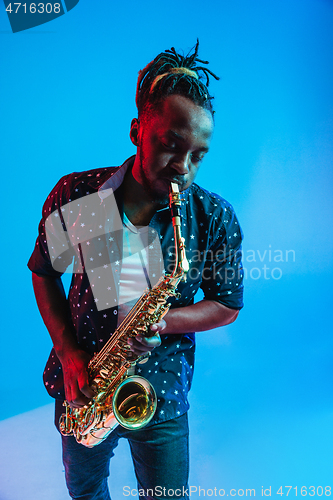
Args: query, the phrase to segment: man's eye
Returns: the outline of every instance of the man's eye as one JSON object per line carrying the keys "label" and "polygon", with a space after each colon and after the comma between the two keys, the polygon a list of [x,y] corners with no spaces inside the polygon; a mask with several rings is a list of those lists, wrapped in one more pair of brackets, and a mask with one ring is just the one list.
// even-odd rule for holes
{"label": "man's eye", "polygon": [[198,163],[202,161],[204,157],[204,155],[200,156],[196,155],[192,155],[192,160],[194,163]]}
{"label": "man's eye", "polygon": [[174,143],[162,143],[163,147],[169,150],[174,150],[176,148],[176,144]]}

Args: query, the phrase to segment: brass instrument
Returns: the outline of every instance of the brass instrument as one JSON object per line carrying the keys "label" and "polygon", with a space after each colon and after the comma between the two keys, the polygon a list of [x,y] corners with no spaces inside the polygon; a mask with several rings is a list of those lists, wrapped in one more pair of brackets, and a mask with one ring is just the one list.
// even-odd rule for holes
{"label": "brass instrument", "polygon": [[134,375],[128,375],[128,371],[138,362],[143,362],[147,356],[137,356],[130,349],[128,339],[133,338],[140,333],[148,337],[149,326],[160,321],[168,311],[170,306],[167,301],[170,296],[177,296],[176,289],[180,281],[185,278],[189,265],[186,257],[184,239],[181,235],[181,224],[180,209],[181,203],[179,190],[177,184],[171,183],[169,201],[175,237],[175,265],[172,273],[161,277],[157,284],[151,289],[145,291],[101,351],[94,355],[88,366],[88,372],[91,386],[96,394],[86,407],[80,408],[72,408],[67,401],[63,402],[66,409],[65,413],[61,415],[59,423],[61,433],[66,436],[73,434],[77,441],[87,447],[92,447],[102,442],[118,424],[129,429],[139,429],[147,425],[154,415],[157,403],[154,388],[145,378]]}

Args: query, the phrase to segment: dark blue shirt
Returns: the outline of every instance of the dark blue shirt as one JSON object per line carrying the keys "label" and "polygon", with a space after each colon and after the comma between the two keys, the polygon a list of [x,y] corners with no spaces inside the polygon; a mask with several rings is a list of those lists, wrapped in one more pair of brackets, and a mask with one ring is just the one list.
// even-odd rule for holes
{"label": "dark blue shirt", "polygon": [[[74,173],[61,178],[44,203],[36,246],[28,264],[30,271],[42,276],[60,277],[75,256],[73,274],[68,297],[69,313],[80,347],[92,355],[103,347],[117,327],[118,306],[110,304],[99,306],[91,282],[91,273],[112,263],[113,277],[121,270],[121,250],[104,228],[99,235],[89,240],[89,224],[76,224],[86,226],[86,237],[82,238],[82,233],[69,234],[68,221],[64,220],[67,204],[76,202],[81,207],[88,195],[98,193],[112,185],[120,214],[122,214],[122,196],[121,185],[125,171],[134,161],[133,156],[120,167],[101,168],[80,173]],[[241,250],[242,232],[232,206],[224,199],[199,187],[195,182],[182,194],[182,235],[185,239],[187,257],[190,267],[186,282],[181,282],[178,287],[179,297],[170,299],[171,307],[184,307],[193,303],[196,292],[201,288],[204,294],[204,299],[216,301],[232,309],[238,310],[243,307],[243,271],[241,263]],[[182,415],[189,407],[187,396],[191,385],[194,364],[195,336],[194,331],[184,334],[162,335],[162,344],[154,350],[146,364],[136,364],[136,373],[147,378],[154,387],[158,398],[158,405],[154,418],[149,425]],[[168,273],[173,268],[175,255],[174,250],[174,237],[169,208],[156,212],[149,225],[151,229],[151,238],[159,237],[164,261],[154,275],[164,268]],[[65,399],[61,364],[52,348],[44,373],[44,383],[50,395],[57,399]],[[51,215],[59,219],[59,236],[57,244],[62,244],[64,251],[54,256],[47,240],[45,226]],[[73,238],[80,241],[79,250],[73,251]],[[148,246],[154,251],[154,243]],[[71,223],[71,233],[75,225]],[[114,278],[112,285],[116,286]]]}

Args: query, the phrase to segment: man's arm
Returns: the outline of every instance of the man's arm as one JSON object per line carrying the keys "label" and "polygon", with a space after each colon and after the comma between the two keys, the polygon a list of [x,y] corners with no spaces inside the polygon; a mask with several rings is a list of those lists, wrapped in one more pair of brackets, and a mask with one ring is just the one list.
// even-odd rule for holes
{"label": "man's arm", "polygon": [[234,309],[229,308],[220,303],[213,300],[202,300],[194,304],[181,308],[171,309],[165,317],[166,325],[161,334],[180,334],[190,332],[197,332],[209,330],[232,323],[237,318],[239,311]]}
{"label": "man's arm", "polygon": [[[213,300],[202,300],[195,304],[169,310],[164,319],[161,319],[159,323],[152,325],[149,329],[159,338],[159,334],[163,335],[170,334],[181,334],[191,332],[207,331],[222,326],[227,325],[235,321],[240,311],[229,308],[220,303]],[[146,351],[158,346],[158,343],[152,347],[149,343],[157,337],[149,339],[140,335],[133,339],[128,340],[136,354],[142,354]]]}
{"label": "man's arm", "polygon": [[55,351],[61,363],[63,370],[66,400],[74,407],[79,407],[85,405],[90,400],[94,393],[89,386],[87,367],[91,357],[85,351],[81,350],[77,342],[75,333],[69,320],[70,316],[69,310],[61,278],[54,278],[45,276],[41,277],[32,272],[33,285],[37,303],[40,313],[52,339]]}

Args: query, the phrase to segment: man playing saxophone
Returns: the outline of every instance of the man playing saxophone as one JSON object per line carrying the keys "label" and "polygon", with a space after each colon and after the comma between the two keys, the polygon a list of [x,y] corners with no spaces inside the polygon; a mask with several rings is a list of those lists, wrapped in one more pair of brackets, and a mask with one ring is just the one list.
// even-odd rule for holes
{"label": "man playing saxophone", "polygon": [[[56,426],[64,411],[63,400],[75,410],[88,406],[97,393],[88,376],[88,363],[106,344],[145,287],[152,288],[163,272],[170,273],[174,265],[176,244],[168,206],[170,183],[176,184],[181,193],[182,235],[186,244],[186,255],[190,265],[186,280],[179,283],[176,296],[170,299],[171,307],[165,316],[128,340],[131,351],[138,356],[150,353],[148,361],[131,367],[132,372],[145,377],[156,390],[157,409],[150,422],[141,429],[127,429],[119,425],[99,444],[91,448],[85,447],[71,435],[62,436],[63,452],[67,486],[72,499],[110,500],[107,482],[110,460],[120,437],[126,437],[129,442],[141,498],[187,498],[188,465],[189,461],[187,411],[189,407],[187,397],[193,374],[195,342],[195,333],[233,323],[242,307],[241,230],[232,206],[219,196],[205,191],[193,182],[200,166],[209,149],[214,126],[212,99],[208,91],[209,75],[215,76],[198,57],[198,42],[193,52],[186,56],[179,55],[173,48],[160,54],[139,73],[136,98],[139,116],[131,121],[130,138],[138,151],[120,167],[109,167],[67,175],[60,180],[45,202],[35,249],[28,264],[33,274],[33,285],[39,309],[53,342],[53,348],[44,373],[44,382],[49,393],[56,398]],[[73,260],[74,266],[69,295],[65,295],[61,277]],[[194,303],[193,297],[200,287],[203,291],[204,299]]]}

